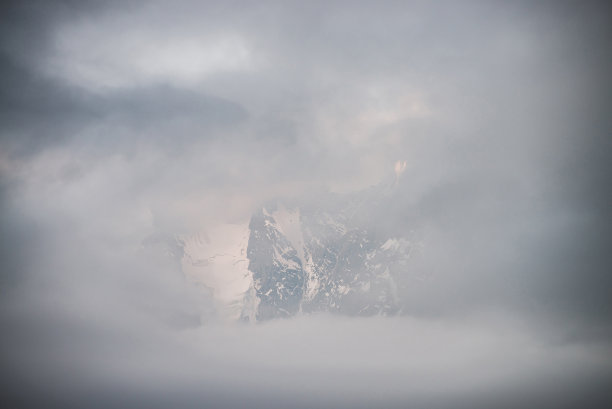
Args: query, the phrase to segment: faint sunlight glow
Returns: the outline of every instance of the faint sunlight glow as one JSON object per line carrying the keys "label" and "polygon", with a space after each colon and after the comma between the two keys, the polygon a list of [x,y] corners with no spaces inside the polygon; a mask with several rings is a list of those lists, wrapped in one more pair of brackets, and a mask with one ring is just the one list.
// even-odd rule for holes
{"label": "faint sunlight glow", "polygon": [[401,174],[405,171],[407,164],[407,162],[398,160],[395,164],[394,166],[394,170],[396,177],[396,183],[397,183]]}

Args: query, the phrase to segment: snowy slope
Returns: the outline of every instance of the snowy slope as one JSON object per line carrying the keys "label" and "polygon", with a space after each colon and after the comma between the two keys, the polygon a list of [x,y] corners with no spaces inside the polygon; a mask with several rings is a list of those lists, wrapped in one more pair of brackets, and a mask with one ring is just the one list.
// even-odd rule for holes
{"label": "snowy slope", "polygon": [[182,270],[191,281],[206,288],[212,295],[216,307],[221,317],[232,320],[239,319],[245,307],[244,302],[246,293],[252,285],[252,275],[248,268],[248,261],[246,253],[249,234],[248,224],[227,224],[215,226],[205,232],[195,235],[178,237],[183,247],[183,255],[181,261]]}

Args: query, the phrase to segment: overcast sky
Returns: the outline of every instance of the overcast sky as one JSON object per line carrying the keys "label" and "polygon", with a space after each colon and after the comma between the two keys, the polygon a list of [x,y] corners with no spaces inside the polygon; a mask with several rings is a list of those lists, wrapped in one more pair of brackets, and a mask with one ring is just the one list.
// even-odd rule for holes
{"label": "overcast sky", "polygon": [[[612,400],[605,387],[611,380],[612,293],[612,146],[611,13],[603,2],[389,2],[25,1],[0,6],[0,396],[16,407],[155,407],[424,407],[603,407]],[[348,193],[393,180],[395,162],[407,162],[387,211],[372,216],[371,225],[418,232],[424,251],[414,267],[428,273],[402,296],[408,309],[405,317],[356,319],[323,316],[303,317],[250,327],[201,322],[212,302],[182,277],[163,255],[141,248],[147,236],[199,233],[219,224],[245,222],[260,204],[278,198],[315,201],[327,192]]]}

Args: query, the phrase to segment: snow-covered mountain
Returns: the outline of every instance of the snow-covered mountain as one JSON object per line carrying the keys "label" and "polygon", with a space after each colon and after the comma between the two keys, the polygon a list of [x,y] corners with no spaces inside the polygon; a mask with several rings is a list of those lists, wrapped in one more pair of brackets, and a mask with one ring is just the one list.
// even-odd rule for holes
{"label": "snow-covered mountain", "polygon": [[277,201],[263,206],[254,213],[248,223],[219,225],[210,229],[204,234],[177,237],[173,243],[181,249],[174,251],[180,260],[181,269],[187,277],[210,293],[220,316],[233,320],[259,321],[305,313],[328,312],[352,315],[396,314],[402,307],[398,292],[404,284],[411,256],[419,247],[411,233],[393,233],[372,223],[373,215],[385,211],[392,200],[389,186],[377,186],[365,191],[349,195],[330,195],[323,200],[300,203]]}

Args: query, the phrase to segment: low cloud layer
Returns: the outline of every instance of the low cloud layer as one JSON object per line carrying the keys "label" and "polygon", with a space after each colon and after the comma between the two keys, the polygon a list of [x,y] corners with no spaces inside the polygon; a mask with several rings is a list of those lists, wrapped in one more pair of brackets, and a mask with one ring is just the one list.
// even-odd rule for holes
{"label": "low cloud layer", "polygon": [[[510,318],[494,314],[458,320],[424,320],[409,318],[368,318],[352,319],[324,316],[313,316],[271,322],[255,326],[223,326],[211,325],[174,332],[154,322],[122,313],[120,319],[88,314],[83,316],[63,310],[61,321],[53,308],[52,323],[38,323],[37,330],[13,349],[13,357],[4,363],[15,372],[5,383],[9,387],[7,395],[17,401],[41,405],[40,396],[48,406],[80,406],[103,407],[116,404],[143,407],[163,407],[170,404],[188,407],[404,407],[407,403],[414,407],[515,407],[526,406],[553,407],[597,406],[610,399],[606,384],[611,368],[609,345],[571,341],[554,342],[540,331]],[[35,336],[44,333],[44,342]]]}
{"label": "low cloud layer", "polygon": [[[604,387],[610,378],[611,266],[610,124],[610,10],[600,3],[545,3],[309,2],[111,2],[4,2],[0,15],[0,324],[1,396],[14,407],[179,406],[218,407],[602,407],[612,399]],[[314,204],[334,193],[356,192],[378,184],[392,186],[394,200],[374,208],[365,224],[384,232],[416,234],[422,246],[411,267],[418,277],[402,294],[404,317],[356,319],[315,315],[251,326],[227,326],[219,321],[212,298],[184,277],[177,262],[162,251],[142,244],[148,238],[211,232],[221,223],[246,223],[258,206],[277,199]]]}

